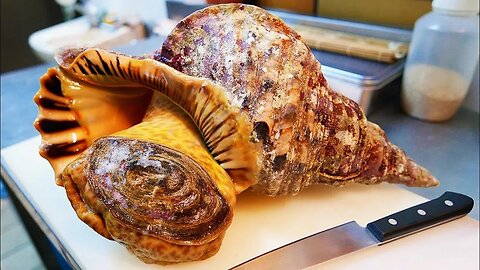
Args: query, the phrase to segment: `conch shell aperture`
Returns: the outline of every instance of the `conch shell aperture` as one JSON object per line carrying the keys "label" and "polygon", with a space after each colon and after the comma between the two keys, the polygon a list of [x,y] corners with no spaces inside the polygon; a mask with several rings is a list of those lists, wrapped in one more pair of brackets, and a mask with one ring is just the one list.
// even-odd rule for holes
{"label": "conch shell aperture", "polygon": [[278,18],[257,7],[246,5],[230,4],[213,6],[194,13],[180,22],[164,42],[162,49],[146,57],[137,58],[93,48],[66,49],[57,56],[59,67],[50,69],[41,79],[41,87],[35,98],[40,110],[35,125],[42,135],[43,141],[40,152],[51,164],[57,177],[57,184],[64,186],[68,197],[79,218],[104,237],[119,241],[146,263],[163,263],[205,259],[215,254],[232,219],[236,196],[248,188],[272,196],[298,193],[304,188],[315,183],[338,185],[354,182],[369,184],[387,182],[426,187],[437,185],[438,181],[423,168],[415,164],[401,149],[390,143],[381,129],[367,120],[356,103],[330,89],[322,74],[320,64],[298,35]]}

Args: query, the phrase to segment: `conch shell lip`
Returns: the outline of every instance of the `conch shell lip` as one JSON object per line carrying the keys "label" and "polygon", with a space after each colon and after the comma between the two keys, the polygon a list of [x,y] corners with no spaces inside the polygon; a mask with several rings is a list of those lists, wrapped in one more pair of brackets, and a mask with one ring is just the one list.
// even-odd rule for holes
{"label": "conch shell lip", "polygon": [[72,50],[68,49],[59,53],[61,72],[68,77],[94,85],[111,88],[118,87],[142,87],[164,94],[188,113],[199,129],[211,154],[227,172],[231,173],[238,194],[255,183],[259,170],[258,166],[259,146],[250,142],[249,138],[253,126],[240,113],[238,108],[229,103],[222,88],[208,79],[189,76],[153,59],[138,59],[96,48],[79,48]]}

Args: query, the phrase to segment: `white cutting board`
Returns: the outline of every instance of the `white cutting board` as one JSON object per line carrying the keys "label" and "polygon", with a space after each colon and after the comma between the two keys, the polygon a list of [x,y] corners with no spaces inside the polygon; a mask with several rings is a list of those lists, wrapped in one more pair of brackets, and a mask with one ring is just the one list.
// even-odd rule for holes
{"label": "white cutting board", "polygon": [[[2,164],[7,167],[16,184],[48,226],[82,269],[227,269],[265,252],[316,232],[353,220],[364,226],[369,222],[389,214],[425,201],[426,199],[394,185],[385,184],[370,186],[356,185],[340,188],[324,186],[316,186],[303,191],[297,196],[288,196],[271,198],[249,193],[245,193],[239,196],[232,225],[228,229],[220,251],[213,257],[203,261],[160,266],[156,265],[146,265],[137,259],[118,243],[104,239],[80,221],[76,216],[67,199],[63,188],[57,187],[54,182],[53,173],[48,163],[38,155],[37,150],[40,140],[39,136],[2,150]],[[454,221],[378,247],[374,247],[341,257],[311,268],[315,269],[479,269],[479,222],[467,216]]]}

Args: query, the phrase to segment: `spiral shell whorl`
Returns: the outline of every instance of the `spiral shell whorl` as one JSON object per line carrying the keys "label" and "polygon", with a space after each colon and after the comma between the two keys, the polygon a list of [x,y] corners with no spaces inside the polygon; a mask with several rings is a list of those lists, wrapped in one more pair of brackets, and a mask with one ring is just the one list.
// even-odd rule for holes
{"label": "spiral shell whorl", "polygon": [[97,140],[92,147],[93,151],[88,160],[87,173],[87,178],[94,191],[107,207],[114,218],[126,226],[135,228],[145,233],[155,235],[171,243],[184,244],[201,244],[210,241],[218,236],[229,223],[232,217],[228,203],[217,190],[207,173],[190,158],[172,149],[153,143],[123,138],[108,137]]}

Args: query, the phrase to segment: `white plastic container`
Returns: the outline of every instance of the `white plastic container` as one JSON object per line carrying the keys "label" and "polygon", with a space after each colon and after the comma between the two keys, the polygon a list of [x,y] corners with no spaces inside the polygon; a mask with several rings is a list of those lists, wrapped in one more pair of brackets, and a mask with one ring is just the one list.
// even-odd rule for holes
{"label": "white plastic container", "polygon": [[139,18],[148,25],[152,25],[159,24],[167,18],[167,9],[165,0],[89,0],[92,4],[101,10],[105,11],[110,15],[124,17],[137,17]]}
{"label": "white plastic container", "polygon": [[450,119],[459,108],[466,94],[475,70],[479,55],[479,19],[478,15],[479,5],[478,0],[434,0],[432,4],[433,11],[420,18],[415,25],[410,46],[410,51],[407,58],[402,85],[402,103],[405,111],[412,116],[421,119],[431,121],[444,121]]}

